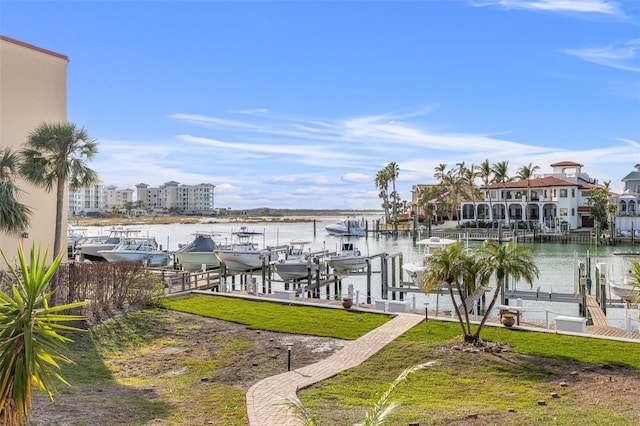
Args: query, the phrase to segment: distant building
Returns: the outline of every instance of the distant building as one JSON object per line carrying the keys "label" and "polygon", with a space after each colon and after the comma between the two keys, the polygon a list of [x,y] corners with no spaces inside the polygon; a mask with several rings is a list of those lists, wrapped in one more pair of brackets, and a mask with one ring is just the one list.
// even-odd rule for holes
{"label": "distant building", "polygon": [[[623,193],[616,198],[617,210],[615,219],[616,230],[625,233],[629,233],[632,229],[636,231],[640,230],[640,164],[635,164],[635,170],[626,175],[622,180],[624,183]],[[639,232],[636,236],[640,236]]]}
{"label": "distant building", "polygon": [[142,183],[136,185],[137,194],[137,201],[140,202],[142,208],[153,211],[164,210],[172,210],[187,214],[212,214],[215,212],[214,207],[214,193],[215,185],[203,183],[196,185],[184,185],[174,181],[169,181],[159,187],[150,187],[148,184]]}
{"label": "distant building", "polygon": [[[30,132],[43,122],[67,122],[67,73],[68,57],[24,42],[0,35],[0,146],[17,152],[22,148]],[[0,234],[0,249],[10,257],[17,253],[17,248],[20,243],[28,250],[34,242],[44,248],[48,247],[51,256],[55,238],[55,229],[56,191],[48,191],[32,186],[16,175],[15,185],[21,190],[19,201],[31,209],[30,226],[18,237]],[[62,228],[66,234],[67,214],[64,210],[62,220]]]}
{"label": "distant building", "polygon": [[583,227],[591,227],[595,224],[591,214],[591,208],[587,202],[590,190],[598,186],[597,180],[582,171],[583,164],[567,161],[552,164],[553,173],[538,175],[534,179],[501,183],[494,183],[480,188],[483,195],[482,199],[474,203],[468,201],[461,203],[461,221],[466,222],[478,220],[504,222],[529,221],[552,229],[562,222],[568,223],[571,229]]}

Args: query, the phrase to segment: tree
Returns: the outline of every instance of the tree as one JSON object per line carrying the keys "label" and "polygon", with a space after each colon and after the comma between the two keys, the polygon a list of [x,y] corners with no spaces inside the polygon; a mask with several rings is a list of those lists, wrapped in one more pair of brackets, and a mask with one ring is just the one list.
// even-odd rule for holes
{"label": "tree", "polygon": [[46,291],[66,252],[60,252],[49,268],[44,267],[47,257],[47,249],[42,257],[32,246],[28,265],[22,246],[18,247],[19,272],[9,261],[4,252],[0,252],[14,280],[4,279],[11,290],[11,295],[0,291],[0,372],[0,423],[4,425],[20,425],[28,420],[32,402],[32,391],[34,386],[47,393],[51,400],[56,389],[54,379],[68,384],[58,373],[60,362],[67,363],[73,362],[60,352],[65,344],[72,340],[59,333],[78,330],[59,323],[80,320],[82,316],[61,314],[60,312],[83,306],[86,302],[79,302],[53,307],[48,303],[55,291]]}
{"label": "tree", "polygon": [[479,338],[480,332],[499,297],[503,298],[502,302],[504,303],[505,286],[509,278],[516,280],[523,280],[531,286],[533,285],[533,279],[538,277],[539,271],[532,257],[530,250],[511,241],[505,244],[501,244],[495,240],[490,239],[484,242],[477,252],[477,257],[479,278],[481,283],[487,284],[493,275],[496,279],[496,290],[476,332],[475,337]]}
{"label": "tree", "polygon": [[388,186],[390,179],[390,177],[387,169],[386,168],[377,172],[376,176],[375,181],[376,188],[380,189],[379,197],[382,199],[382,206],[385,212],[385,222],[388,223],[390,222],[389,204]]}
{"label": "tree", "polygon": [[22,204],[17,201],[20,191],[14,182],[14,177],[18,171],[19,167],[19,156],[8,148],[0,149],[0,231],[10,235],[19,236],[21,232],[28,228],[30,219],[31,211],[28,207]]}
{"label": "tree", "polygon": [[490,210],[490,219],[492,223],[491,227],[493,230],[493,225],[494,219],[491,192],[489,188],[490,183],[493,181],[492,174],[493,174],[489,160],[485,159],[477,168],[477,176],[481,178],[483,185],[487,190]]}
{"label": "tree", "polygon": [[78,129],[75,124],[66,122],[58,123],[40,123],[28,136],[26,147],[21,151],[22,161],[20,170],[23,177],[29,182],[50,192],[56,186],[56,214],[53,256],[57,256],[61,249],[62,227],[62,221],[64,209],[64,195],[67,184],[72,191],[97,183],[98,179],[96,172],[89,168],[85,161],[93,158],[97,152],[97,141],[91,138],[84,128]]}
{"label": "tree", "polygon": [[458,204],[461,192],[464,185],[464,181],[460,176],[458,169],[446,169],[447,165],[445,164],[441,164],[435,168],[434,177],[440,181],[438,185],[441,189],[441,193],[446,194],[449,204],[448,209],[449,211],[451,206],[456,213],[458,225],[460,225],[460,214],[458,214]]}
{"label": "tree", "polygon": [[458,163],[459,169],[458,174],[459,174],[462,186],[462,191],[466,198],[472,200],[474,210],[473,211],[475,226],[478,229],[478,217],[476,200],[478,196],[479,191],[475,183],[475,181],[479,174],[477,167],[472,164],[469,168],[465,167],[465,163]]}
{"label": "tree", "polygon": [[[448,290],[455,312],[463,332],[465,342],[473,343],[474,339],[468,312],[465,301],[465,292],[463,288],[464,277],[473,261],[473,256],[469,250],[464,247],[459,241],[450,245],[435,250],[432,254],[426,261],[427,272],[423,275],[422,288],[425,293],[430,292],[442,283],[446,283]],[[460,309],[459,303],[462,303],[462,309]],[[459,302],[455,299],[457,295]]]}
{"label": "tree", "polygon": [[525,216],[527,220],[527,229],[530,229],[529,210],[529,203],[531,199],[530,180],[534,177],[534,173],[539,169],[539,166],[530,163],[520,167],[517,172],[517,178],[521,180],[527,180],[527,195],[525,209]]}
{"label": "tree", "polygon": [[397,209],[400,202],[400,197],[396,190],[396,180],[399,175],[399,167],[397,163],[391,161],[385,168],[387,174],[390,179],[392,183],[392,191],[391,196],[393,213],[394,225],[394,235],[397,236],[398,216]]}
{"label": "tree", "polygon": [[605,182],[605,186],[601,187],[595,187],[589,190],[586,199],[587,204],[591,207],[591,216],[594,220],[599,222],[601,231],[609,228],[609,212],[608,208],[609,200],[609,186],[610,182]]}
{"label": "tree", "polygon": [[511,222],[510,218],[507,200],[506,187],[506,183],[513,179],[508,176],[508,171],[509,161],[503,161],[501,162],[495,163],[491,166],[491,170],[493,175],[493,182],[502,184],[502,197],[504,201],[505,213],[509,226]]}

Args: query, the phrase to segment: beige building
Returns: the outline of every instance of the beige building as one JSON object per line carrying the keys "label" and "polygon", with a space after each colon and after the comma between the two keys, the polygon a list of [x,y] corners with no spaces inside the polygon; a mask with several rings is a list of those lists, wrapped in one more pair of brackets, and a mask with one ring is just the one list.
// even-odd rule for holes
{"label": "beige building", "polygon": [[212,214],[214,211],[214,193],[215,185],[211,184],[203,183],[196,185],[184,185],[174,181],[169,181],[159,187],[150,187],[148,184],[142,183],[136,185],[136,189],[137,201],[141,202],[142,208],[152,211],[157,210],[167,210],[172,209],[189,214]]}
{"label": "beige building", "polygon": [[[0,35],[0,147],[17,151],[21,149],[29,132],[42,122],[62,122],[67,120],[67,65],[69,61],[67,56]],[[35,243],[43,248],[49,248],[50,256],[54,243],[56,195],[54,190],[48,193],[17,178],[15,183],[23,191],[19,201],[29,207],[32,211],[30,227],[24,231],[21,237],[10,237],[5,234],[0,234],[0,248],[10,260],[17,254],[17,247],[21,242],[26,251]],[[63,220],[63,230],[67,227],[67,213],[65,209]],[[0,262],[0,270],[5,268],[4,262]]]}

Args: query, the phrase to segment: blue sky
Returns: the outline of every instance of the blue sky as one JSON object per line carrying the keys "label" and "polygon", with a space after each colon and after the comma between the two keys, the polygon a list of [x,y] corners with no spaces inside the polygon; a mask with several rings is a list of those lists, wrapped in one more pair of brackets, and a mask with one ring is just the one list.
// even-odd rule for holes
{"label": "blue sky", "polygon": [[577,0],[428,1],[66,1],[0,1],[0,33],[68,56],[68,120],[84,127],[99,141],[99,153],[91,164],[105,184],[129,189],[142,182],[156,187],[172,179],[184,184],[214,183],[216,207],[247,208],[257,207],[361,209],[381,207],[373,177],[391,161],[399,164],[398,192],[408,200],[413,183],[434,183],[434,168],[439,164],[509,161],[511,175],[528,162],[540,166],[540,172],[551,172],[550,163],[572,160],[586,165],[582,170],[603,182],[609,180],[614,190],[622,190],[622,179],[640,160],[640,1]]}

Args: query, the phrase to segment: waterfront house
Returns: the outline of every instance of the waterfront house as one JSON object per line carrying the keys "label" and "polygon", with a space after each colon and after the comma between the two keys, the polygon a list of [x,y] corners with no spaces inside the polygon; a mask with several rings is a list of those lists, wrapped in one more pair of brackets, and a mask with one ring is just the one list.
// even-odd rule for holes
{"label": "waterfront house", "polygon": [[617,209],[615,220],[616,230],[622,231],[640,230],[640,164],[636,164],[635,167],[636,170],[631,172],[622,179],[624,183],[623,193],[616,199]]}
{"label": "waterfront house", "polygon": [[[69,60],[67,56],[8,37],[0,35],[0,143],[0,147],[10,149],[15,152],[21,150],[30,132],[43,122],[65,122],[67,118],[67,67]],[[30,226],[17,236],[0,235],[0,248],[10,260],[15,256],[20,243],[28,250],[33,243],[50,249],[49,256],[51,257],[55,236],[55,228],[56,192],[36,187],[15,176],[15,184],[21,191],[19,201],[31,209]],[[62,220],[62,228],[66,233],[67,223],[67,215],[65,209]],[[0,269],[4,269],[6,265],[0,263]]]}
{"label": "waterfront house", "polygon": [[567,161],[551,164],[552,173],[537,175],[533,179],[492,184],[480,187],[482,198],[475,202],[465,201],[460,204],[461,222],[469,222],[477,220],[489,222],[498,221],[508,225],[518,221],[529,222],[543,229],[559,229],[563,223],[570,229],[593,226],[594,222],[591,216],[591,209],[587,202],[590,190],[598,186],[597,180],[582,171],[583,164]]}

